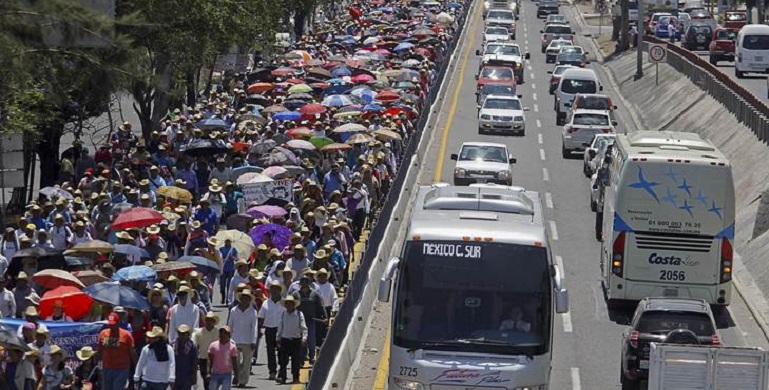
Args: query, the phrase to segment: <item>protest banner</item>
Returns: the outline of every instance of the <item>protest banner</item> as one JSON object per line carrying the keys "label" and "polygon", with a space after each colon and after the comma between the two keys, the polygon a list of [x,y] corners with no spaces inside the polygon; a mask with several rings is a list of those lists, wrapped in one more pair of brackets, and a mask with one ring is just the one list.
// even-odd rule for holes
{"label": "protest banner", "polygon": [[[66,351],[68,364],[75,362],[79,363],[74,352],[85,346],[90,346],[95,350],[97,349],[98,335],[105,325],[105,322],[55,322],[39,321],[39,324],[45,325],[48,329],[50,333],[49,343],[57,345]],[[15,331],[26,322],[25,320],[10,318],[2,318],[0,321],[1,326]]]}
{"label": "protest banner", "polygon": [[244,203],[247,205],[252,202],[257,202],[258,204],[262,204],[271,198],[275,198],[288,201],[292,201],[293,191],[293,179],[283,179],[279,180],[253,183],[246,183],[242,185]]}

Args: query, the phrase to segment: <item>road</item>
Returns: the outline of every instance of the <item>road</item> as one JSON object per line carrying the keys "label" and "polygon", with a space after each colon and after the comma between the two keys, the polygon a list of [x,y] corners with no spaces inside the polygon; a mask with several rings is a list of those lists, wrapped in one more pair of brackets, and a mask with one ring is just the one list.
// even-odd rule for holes
{"label": "road", "polygon": [[[550,232],[555,259],[564,269],[566,277],[565,284],[569,290],[571,311],[556,320],[551,389],[619,389],[619,364],[621,336],[632,310],[608,312],[603,296],[600,279],[599,258],[600,245],[595,241],[593,230],[594,216],[589,207],[589,182],[582,174],[581,155],[565,161],[561,156],[560,126],[556,126],[552,97],[548,93],[549,70],[554,66],[545,63],[544,54],[540,53],[540,31],[544,22],[536,18],[536,3],[524,0],[517,35],[517,43],[532,56],[526,65],[525,83],[517,88],[525,107],[531,108],[526,115],[526,137],[510,137],[478,135],[473,79],[479,62],[473,51],[481,46],[482,28],[477,10],[455,72],[450,79],[450,88],[439,114],[440,118],[426,155],[436,157],[435,163],[424,166],[419,178],[419,184],[428,184],[437,180],[451,182],[454,165],[448,158],[466,141],[504,142],[517,159],[513,183],[540,192]],[[371,327],[351,389],[383,388],[387,372],[387,347],[385,341],[389,328],[389,320],[390,306],[379,304],[372,313]],[[718,317],[720,332],[724,345],[769,347],[761,331],[752,318],[742,298],[736,293],[732,305]],[[620,106],[617,114],[620,122],[618,132],[635,131],[625,107]],[[609,95],[617,95],[616,90],[596,63],[592,63]],[[570,18],[573,26],[577,25],[571,8],[562,5],[562,12]],[[583,31],[577,34],[577,44],[590,48]]]}

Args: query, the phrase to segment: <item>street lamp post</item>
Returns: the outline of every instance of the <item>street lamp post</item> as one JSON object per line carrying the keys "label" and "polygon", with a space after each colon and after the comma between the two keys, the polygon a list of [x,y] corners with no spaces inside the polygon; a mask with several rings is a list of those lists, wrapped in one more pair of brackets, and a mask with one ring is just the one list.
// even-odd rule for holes
{"label": "street lamp post", "polygon": [[634,80],[640,80],[643,76],[643,71],[642,67],[643,63],[643,37],[645,34],[645,29],[642,24],[643,20],[644,10],[644,0],[637,0],[638,6],[637,33],[637,37],[636,48],[637,53],[636,64],[636,73],[634,76]]}

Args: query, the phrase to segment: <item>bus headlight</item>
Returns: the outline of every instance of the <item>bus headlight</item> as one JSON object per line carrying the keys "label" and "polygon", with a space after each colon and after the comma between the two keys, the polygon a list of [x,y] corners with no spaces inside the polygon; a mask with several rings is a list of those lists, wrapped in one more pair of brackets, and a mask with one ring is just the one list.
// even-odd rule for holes
{"label": "bus headlight", "polygon": [[395,376],[393,381],[396,385],[397,386],[402,389],[415,390],[424,390],[424,387],[420,382],[407,380],[396,377]]}

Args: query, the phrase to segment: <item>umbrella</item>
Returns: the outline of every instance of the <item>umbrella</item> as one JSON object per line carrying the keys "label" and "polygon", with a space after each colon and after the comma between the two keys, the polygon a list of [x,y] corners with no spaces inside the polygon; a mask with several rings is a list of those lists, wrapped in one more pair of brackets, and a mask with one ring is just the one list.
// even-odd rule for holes
{"label": "umbrella", "polygon": [[229,150],[226,145],[222,142],[207,140],[197,140],[180,147],[180,151],[190,156],[196,157],[216,155],[217,154],[227,153]]}
{"label": "umbrella", "polygon": [[328,79],[332,77],[331,72],[325,69],[318,67],[314,67],[316,68],[310,68],[307,72],[308,75],[316,77],[323,79]]}
{"label": "umbrella", "polygon": [[230,240],[233,246],[237,251],[240,258],[248,258],[255,248],[255,246],[250,236],[241,231],[235,230],[221,230],[214,236],[217,240],[217,249],[218,249],[224,246],[226,240]]}
{"label": "umbrella", "polygon": [[289,141],[285,144],[285,145],[293,149],[297,149],[314,150],[316,149],[316,146],[312,143],[308,141],[304,140],[297,139],[293,139]]}
{"label": "umbrella", "polygon": [[332,143],[321,148],[322,153],[323,152],[332,153],[340,151],[352,149],[352,146],[348,144],[342,143]]}
{"label": "umbrella", "polygon": [[396,132],[392,130],[386,129],[381,129],[374,131],[374,135],[380,138],[388,139],[401,140],[402,136]]}
{"label": "umbrella", "polygon": [[122,306],[127,308],[131,308],[143,311],[150,311],[150,306],[148,300],[138,292],[128,287],[120,285],[118,282],[102,282],[86,287],[83,291],[95,300],[104,303],[114,306]]}
{"label": "umbrella", "polygon": [[89,240],[77,244],[68,250],[65,251],[64,254],[79,253],[111,253],[114,249],[113,245],[107,242],[100,240]]}
{"label": "umbrella", "polygon": [[28,351],[31,349],[17,334],[15,329],[0,329],[0,344],[6,348],[13,348],[20,349],[23,351]]}
{"label": "umbrella", "polygon": [[301,127],[297,128],[291,129],[285,133],[289,135],[293,138],[302,138],[306,137],[307,138],[311,137],[313,132],[309,129],[305,127]]}
{"label": "umbrella", "polygon": [[58,300],[63,304],[63,312],[76,321],[84,317],[90,310],[93,303],[93,299],[78,288],[71,286],[60,286],[44,293],[40,301],[39,309],[41,318],[45,318],[54,314],[54,306]]}
{"label": "umbrella", "polygon": [[248,86],[247,91],[248,94],[257,94],[265,92],[270,90],[274,87],[272,83],[261,82],[257,82]]}
{"label": "umbrella", "polygon": [[277,206],[283,208],[285,208],[288,203],[290,203],[289,201],[284,199],[278,198],[269,198],[262,204],[264,205],[268,205]]}
{"label": "umbrella", "polygon": [[123,255],[130,258],[134,261],[139,260],[143,258],[150,258],[149,253],[145,250],[134,245],[130,244],[116,244],[114,253]]}
{"label": "umbrella", "polygon": [[288,67],[281,67],[272,71],[271,74],[274,76],[292,76],[298,72],[298,70],[294,68]]}
{"label": "umbrella", "polygon": [[394,88],[399,89],[406,89],[418,87],[412,82],[410,81],[401,81],[397,83],[396,83],[394,87]]}
{"label": "umbrella", "polygon": [[271,218],[284,216],[287,212],[284,208],[276,206],[268,205],[261,205],[252,207],[245,212],[250,215],[255,219],[257,219],[267,216],[265,217]]}
{"label": "umbrella", "polygon": [[289,111],[287,108],[281,105],[272,105],[263,109],[262,112],[267,113],[275,113]]}
{"label": "umbrella", "polygon": [[381,73],[382,76],[389,77],[396,77],[402,74],[404,70],[400,69],[389,69]]}
{"label": "umbrella", "polygon": [[109,279],[103,275],[100,271],[90,270],[83,271],[78,271],[71,273],[76,277],[85,285],[88,286],[98,283],[109,281]]}
{"label": "umbrella", "polygon": [[293,50],[285,55],[284,57],[288,59],[291,58],[297,58],[304,62],[308,62],[308,61],[312,60],[312,55],[306,51],[302,50]]}
{"label": "umbrella", "polygon": [[333,95],[339,95],[347,93],[350,89],[350,85],[340,84],[336,84],[338,85],[333,85],[329,87],[323,91],[323,96],[326,97]]}
{"label": "umbrella", "polygon": [[274,180],[261,172],[248,172],[238,177],[235,184],[241,185],[251,183],[255,183],[272,181]]}
{"label": "umbrella", "polygon": [[271,179],[277,179],[288,174],[288,170],[280,166],[271,166],[266,168],[263,174]]}
{"label": "umbrella", "polygon": [[330,138],[326,137],[317,136],[313,137],[308,141],[315,146],[315,148],[320,149],[327,145],[333,144],[334,140]]}
{"label": "umbrella", "polygon": [[375,80],[374,79],[374,77],[368,74],[360,74],[353,77],[352,76],[352,81],[358,83],[364,83]]}
{"label": "umbrella", "polygon": [[84,288],[86,286],[70,273],[62,270],[54,269],[43,269],[33,275],[32,280],[35,283],[48,289],[52,289],[61,286],[72,286],[80,288]]}
{"label": "umbrella", "polygon": [[93,261],[90,259],[85,257],[81,257],[65,256],[64,258],[66,263],[68,267],[87,266],[93,265]]}
{"label": "umbrella", "polygon": [[200,272],[209,273],[211,272],[216,273],[220,273],[220,268],[217,262],[213,261],[201,256],[183,256],[177,260],[183,262],[188,262],[194,264]]}
{"label": "umbrella", "polygon": [[277,146],[272,150],[270,154],[270,158],[267,162],[272,162],[274,157],[275,161],[281,162],[277,164],[269,164],[272,165],[301,165],[301,161],[294,153],[287,149],[281,146]]}
{"label": "umbrella", "polygon": [[192,196],[191,192],[185,189],[179,187],[173,186],[162,186],[158,188],[157,193],[158,195],[162,195],[163,197],[177,200],[182,203],[192,203]]}
{"label": "umbrella", "polygon": [[356,123],[348,123],[343,125],[339,126],[333,130],[333,133],[360,132],[365,131],[368,129],[366,127],[360,124]]}
{"label": "umbrella", "polygon": [[141,207],[136,207],[128,210],[120,214],[113,222],[111,226],[111,230],[124,230],[132,228],[143,228],[154,224],[158,224],[164,220],[163,216],[159,212],[152,209]]}
{"label": "umbrella", "polygon": [[264,154],[273,148],[278,144],[274,140],[268,139],[260,140],[253,144],[249,149],[249,153]]}
{"label": "umbrella", "polygon": [[170,223],[168,224],[175,224],[177,220],[181,218],[182,217],[174,212],[165,211],[161,211],[161,215]]}
{"label": "umbrella", "polygon": [[404,61],[402,65],[405,67],[414,68],[418,68],[421,66],[421,62],[415,59],[409,59],[405,61]]}
{"label": "umbrella", "polygon": [[449,14],[445,12],[441,12],[436,16],[436,20],[441,23],[446,24],[450,24],[454,22],[454,17]]}
{"label": "umbrella", "polygon": [[313,115],[320,114],[326,112],[326,107],[320,104],[314,103],[310,104],[308,104],[299,109],[299,112],[305,115]]}
{"label": "umbrella", "polygon": [[136,265],[132,266],[126,267],[117,270],[112,279],[115,281],[134,281],[145,282],[154,280],[157,278],[157,274],[155,270],[147,266],[141,265]]}
{"label": "umbrella", "polygon": [[233,175],[231,176],[236,178],[245,173],[254,172],[258,173],[263,171],[263,167],[253,166],[241,166],[232,169],[232,170]]}
{"label": "umbrella", "polygon": [[175,261],[169,261],[167,262],[158,264],[154,264],[152,267],[157,273],[166,272],[173,272],[186,273],[195,269],[197,267],[192,264],[187,262]]}
{"label": "umbrella", "polygon": [[349,93],[352,95],[357,97],[366,103],[371,103],[374,99],[377,93],[367,87],[355,89]]}
{"label": "umbrella", "polygon": [[376,96],[376,100],[383,101],[391,101],[400,99],[400,95],[397,91],[389,90],[379,92]]}
{"label": "umbrella", "polygon": [[288,96],[292,99],[299,100],[312,100],[314,99],[313,96],[308,93],[295,93]]}
{"label": "umbrella", "polygon": [[39,193],[45,196],[50,199],[60,198],[64,198],[68,200],[74,200],[73,195],[67,191],[61,188],[57,187],[45,187],[40,189]]}
{"label": "umbrella", "polygon": [[415,45],[412,43],[406,42],[402,42],[393,48],[394,53],[395,52],[399,52],[408,50],[414,47]]}
{"label": "umbrella", "polygon": [[347,111],[345,112],[339,112],[333,115],[334,118],[339,119],[348,119],[356,117],[361,115],[363,113],[359,111]]}
{"label": "umbrella", "polygon": [[289,245],[292,231],[288,228],[284,226],[276,224],[262,224],[254,227],[249,234],[256,246],[265,243],[270,247],[271,246],[279,249],[280,250]]}
{"label": "umbrella", "polygon": [[[269,99],[263,95],[261,94],[250,94],[244,99],[243,100],[244,103],[249,104],[255,104],[264,105],[269,103]],[[272,85],[270,85],[270,88],[272,88]]]}
{"label": "umbrella", "polygon": [[334,68],[331,72],[331,76],[337,78],[345,76],[351,76],[352,74],[351,70],[345,66],[339,66],[341,67]]}
{"label": "umbrella", "polygon": [[253,220],[253,217],[247,214],[243,213],[233,214],[227,218],[226,223],[227,228],[236,230],[241,231],[245,231]]}
{"label": "umbrella", "polygon": [[299,93],[307,93],[312,91],[312,87],[306,84],[302,83],[303,84],[298,84],[294,85],[288,89],[288,93],[290,94]]}
{"label": "umbrella", "polygon": [[[302,107],[307,104],[307,102],[303,100],[295,99],[291,99],[284,101],[282,104],[288,109],[293,111],[298,109]],[[282,113],[278,113],[281,114],[292,114],[293,116],[293,112],[286,112]]]}
{"label": "umbrella", "polygon": [[296,121],[300,119],[302,114],[298,112],[294,111],[286,111],[284,112],[279,112],[272,115],[272,119],[274,120],[287,121]]}
{"label": "umbrella", "polygon": [[347,139],[346,143],[351,144],[363,144],[368,143],[375,140],[370,135],[362,133],[356,133],[358,134],[354,134]]}
{"label": "umbrella", "polygon": [[378,112],[384,110],[384,107],[376,104],[367,104],[367,105],[363,107],[363,111],[366,112]]}
{"label": "umbrella", "polygon": [[328,96],[323,100],[321,104],[325,106],[338,107],[347,106],[355,103],[346,95],[336,94]]}
{"label": "umbrella", "polygon": [[203,129],[228,128],[229,126],[224,120],[217,118],[210,118],[201,121],[196,124],[196,127]]}
{"label": "umbrella", "polygon": [[13,256],[13,259],[26,258],[35,258],[48,257],[53,256],[60,255],[62,252],[52,248],[44,247],[33,247],[31,248],[27,248],[16,251]]}

